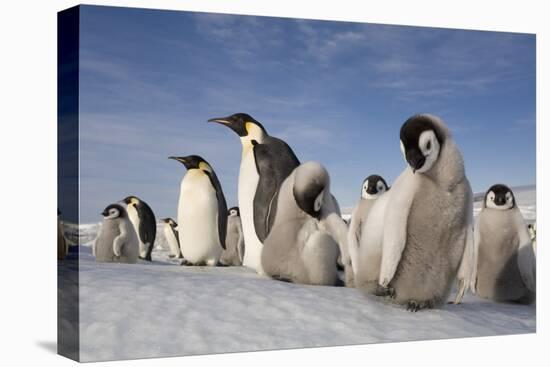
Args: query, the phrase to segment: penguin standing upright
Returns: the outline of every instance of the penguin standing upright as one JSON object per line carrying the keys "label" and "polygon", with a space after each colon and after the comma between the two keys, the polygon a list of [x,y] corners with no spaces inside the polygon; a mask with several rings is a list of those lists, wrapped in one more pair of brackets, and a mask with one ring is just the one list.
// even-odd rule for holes
{"label": "penguin standing upright", "polygon": [[515,302],[528,304],[534,302],[536,289],[536,259],[531,240],[525,221],[520,211],[517,207],[512,190],[504,185],[499,184],[491,186],[485,196],[482,209],[475,224],[475,247],[477,251],[475,294],[499,302]]}
{"label": "penguin standing upright", "polygon": [[102,213],[104,219],[97,237],[93,245],[93,254],[98,262],[107,262],[136,263],[138,258],[139,248],[139,241],[133,225],[129,219],[126,211],[120,204],[111,204],[106,207]]}
{"label": "penguin standing upright", "polygon": [[226,242],[225,240],[226,249],[224,250],[220,259],[220,264],[228,266],[238,266],[242,265],[245,250],[244,245],[244,239],[239,209],[238,207],[233,207],[228,210],[227,229]]}
{"label": "penguin standing upright", "polygon": [[387,184],[383,177],[375,174],[367,177],[363,182],[361,190],[361,198],[360,200],[352,212],[350,220],[348,235],[348,247],[354,274],[356,271],[356,266],[354,265],[358,260],[359,243],[361,236],[362,227],[368,215],[371,208],[376,200],[385,192],[389,189]]}
{"label": "penguin standing upright", "polygon": [[[372,216],[379,202],[383,205],[383,227],[365,234],[378,241],[361,242],[356,283],[359,289],[370,293],[390,295],[396,303],[403,304],[411,311],[439,306],[446,302],[464,255],[467,244],[471,241],[471,218],[473,210],[472,190],[465,174],[463,159],[447,128],[440,119],[431,115],[424,114],[411,117],[402,126],[400,132],[401,149],[408,166],[387,193],[388,200],[378,199],[367,219],[367,228],[371,220],[379,222],[380,216]],[[381,249],[380,270],[377,281],[379,288],[373,286],[372,274],[369,270],[369,255]]]}
{"label": "penguin standing upright", "polygon": [[261,260],[262,244],[269,233],[277,212],[277,202],[276,197],[280,186],[284,180],[300,162],[290,147],[280,139],[269,136],[263,125],[246,113],[238,113],[224,118],[214,118],[207,121],[219,123],[232,129],[240,138],[242,145],[242,153],[238,186],[238,199],[246,248],[243,265],[254,269],[259,273],[263,273],[261,266]]}
{"label": "penguin standing upright", "polygon": [[181,182],[178,209],[178,228],[180,248],[186,264],[216,266],[225,246],[225,241],[227,226],[227,207],[224,195],[219,181],[212,167],[202,157],[195,155],[183,157],[168,157],[183,163],[187,170]]}
{"label": "penguin standing upright", "polygon": [[306,162],[296,168],[282,184],[278,197],[278,208],[274,224],[264,243],[264,248],[262,254],[262,265],[266,274],[276,279],[299,283],[315,285],[340,285],[341,281],[338,276],[337,265],[337,260],[341,247],[345,245],[346,231],[346,226],[339,214],[337,202],[330,192],[330,179],[327,171],[322,165],[316,162]]}
{"label": "penguin standing upright", "polygon": [[163,224],[163,229],[165,238],[170,250],[169,258],[183,258],[180,248],[179,243],[179,236],[177,228],[177,223],[171,218],[165,218],[161,220]]}
{"label": "penguin standing upright", "polygon": [[135,228],[139,241],[139,258],[148,261],[152,261],[151,254],[153,250],[157,226],[155,216],[153,212],[147,203],[135,196],[129,196],[122,200],[127,206],[127,212],[130,219]]}

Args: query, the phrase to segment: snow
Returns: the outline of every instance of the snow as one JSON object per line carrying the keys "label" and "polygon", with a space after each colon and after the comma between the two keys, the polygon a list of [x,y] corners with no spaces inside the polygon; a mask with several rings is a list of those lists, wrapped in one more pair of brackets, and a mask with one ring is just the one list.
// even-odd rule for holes
{"label": "snow", "polygon": [[[67,235],[74,243],[77,235],[81,238],[80,255],[80,344],[82,361],[90,361],[280,349],[465,337],[529,333],[536,332],[536,307],[511,304],[497,304],[468,294],[461,305],[449,304],[440,309],[412,313],[375,297],[368,297],[351,288],[298,285],[271,280],[243,267],[215,268],[179,266],[177,260],[168,259],[168,249],[161,230],[157,231],[157,239],[152,263],[141,261],[137,264],[106,264],[96,263],[91,252],[91,246],[100,224],[86,224],[79,228],[67,226]],[[536,211],[534,187],[516,193],[517,202],[527,219],[534,220]]]}

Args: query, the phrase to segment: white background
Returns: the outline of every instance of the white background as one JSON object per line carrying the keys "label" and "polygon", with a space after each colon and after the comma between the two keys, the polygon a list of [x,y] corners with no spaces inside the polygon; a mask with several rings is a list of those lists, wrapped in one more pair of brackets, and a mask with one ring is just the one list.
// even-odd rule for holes
{"label": "white background", "polygon": [[[1,68],[0,137],[1,176],[0,205],[0,267],[1,271],[0,326],[0,362],[2,366],[21,365],[72,365],[76,363],[55,354],[56,332],[56,260],[55,256],[56,168],[56,12],[79,3],[73,1],[4,2],[1,8],[0,55]],[[537,144],[538,274],[537,335],[494,337],[342,347],[142,360],[109,363],[122,366],[222,365],[275,365],[301,363],[309,366],[351,364],[366,366],[379,365],[454,365],[529,366],[547,364],[550,360],[548,291],[543,291],[548,277],[545,249],[548,236],[544,225],[548,225],[545,187],[549,188],[548,175],[543,168],[548,152],[549,109],[548,76],[550,61],[550,22],[543,1],[370,1],[260,1],[246,0],[145,1],[94,1],[87,4],[99,4],[305,18],[361,21],[368,22],[537,33]]]}

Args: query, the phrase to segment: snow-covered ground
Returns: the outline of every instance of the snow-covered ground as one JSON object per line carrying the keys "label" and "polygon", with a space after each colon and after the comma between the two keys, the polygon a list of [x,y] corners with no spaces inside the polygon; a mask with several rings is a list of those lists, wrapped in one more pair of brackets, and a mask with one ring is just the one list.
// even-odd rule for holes
{"label": "snow-covered ground", "polygon": [[[376,298],[366,297],[353,288],[309,286],[274,281],[241,267],[222,268],[184,267],[169,259],[161,230],[157,232],[158,237],[152,263],[143,262],[133,265],[96,263],[91,253],[91,244],[100,225],[92,224],[80,227],[79,235],[85,244],[80,249],[80,344],[82,361],[121,359],[310,347],[511,334],[536,332],[536,307],[493,303],[468,294],[461,305],[448,304],[441,309],[412,313]],[[534,220],[536,207],[534,187],[516,192],[517,202],[527,219]],[[74,228],[67,228],[69,237],[77,235]]]}

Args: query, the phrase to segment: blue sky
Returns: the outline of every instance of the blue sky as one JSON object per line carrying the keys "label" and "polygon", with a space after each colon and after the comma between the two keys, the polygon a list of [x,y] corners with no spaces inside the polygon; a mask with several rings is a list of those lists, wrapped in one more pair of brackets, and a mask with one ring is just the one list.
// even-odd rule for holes
{"label": "blue sky", "polygon": [[241,146],[236,134],[219,125],[206,123],[207,119],[245,111],[262,122],[271,135],[282,138],[290,144],[301,161],[315,160],[325,164],[331,176],[332,190],[343,208],[354,205],[358,198],[363,178],[376,172],[391,183],[405,166],[399,147],[399,127],[410,116],[421,111],[436,114],[446,121],[464,155],[467,173],[474,191],[483,191],[496,182],[512,185],[535,184],[535,35],[261,17],[84,6],[81,15],[80,85],[81,222],[98,221],[105,206],[132,193],[150,203],[158,218],[176,215],[180,181],[185,173],[184,166],[166,158],[172,155],[198,154],[211,163],[221,181],[229,206],[235,205]]}

